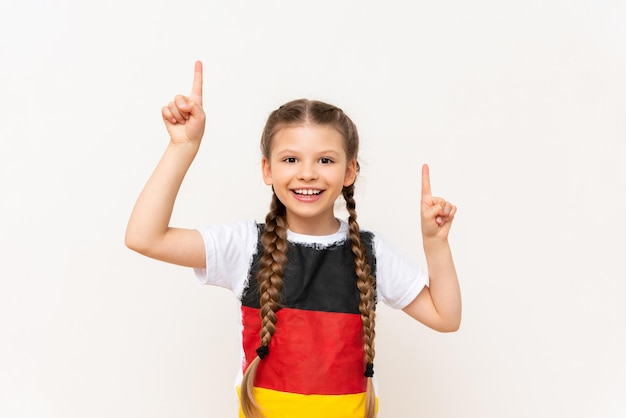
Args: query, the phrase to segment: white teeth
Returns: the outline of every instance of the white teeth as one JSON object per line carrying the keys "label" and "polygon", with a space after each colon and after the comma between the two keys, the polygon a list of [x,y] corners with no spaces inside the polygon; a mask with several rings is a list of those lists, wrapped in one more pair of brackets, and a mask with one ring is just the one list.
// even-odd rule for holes
{"label": "white teeth", "polygon": [[322,192],[320,190],[306,189],[298,189],[293,191],[297,194],[304,195],[316,195]]}

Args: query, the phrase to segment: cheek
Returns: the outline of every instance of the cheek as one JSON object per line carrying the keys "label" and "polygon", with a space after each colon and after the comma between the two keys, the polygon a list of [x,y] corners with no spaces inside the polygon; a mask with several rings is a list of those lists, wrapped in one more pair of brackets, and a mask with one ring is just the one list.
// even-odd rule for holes
{"label": "cheek", "polygon": [[293,176],[293,174],[289,169],[285,169],[284,167],[277,169],[275,165],[275,169],[271,171],[271,178],[273,183],[276,184],[284,183],[290,181],[290,180]]}

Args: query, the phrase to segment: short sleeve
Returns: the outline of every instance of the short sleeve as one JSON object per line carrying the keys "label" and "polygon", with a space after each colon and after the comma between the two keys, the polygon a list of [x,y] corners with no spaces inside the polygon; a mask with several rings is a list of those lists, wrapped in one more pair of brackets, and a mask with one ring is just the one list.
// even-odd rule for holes
{"label": "short sleeve", "polygon": [[395,309],[402,309],[412,302],[428,283],[428,275],[426,270],[419,267],[377,234],[374,237],[374,251],[376,259],[376,281],[378,300]]}
{"label": "short sleeve", "polygon": [[206,267],[194,269],[195,274],[200,283],[223,287],[231,290],[239,297],[243,291],[246,282],[253,257],[256,251],[258,236],[257,224],[253,221],[217,225],[198,228],[203,238],[206,252]]}

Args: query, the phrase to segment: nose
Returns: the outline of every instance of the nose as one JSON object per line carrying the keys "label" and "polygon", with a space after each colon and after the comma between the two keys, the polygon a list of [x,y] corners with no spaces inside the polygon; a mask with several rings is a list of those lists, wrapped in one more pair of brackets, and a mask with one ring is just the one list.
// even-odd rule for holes
{"label": "nose", "polygon": [[314,162],[301,162],[298,173],[298,178],[303,181],[310,181],[314,180],[318,178],[317,167]]}

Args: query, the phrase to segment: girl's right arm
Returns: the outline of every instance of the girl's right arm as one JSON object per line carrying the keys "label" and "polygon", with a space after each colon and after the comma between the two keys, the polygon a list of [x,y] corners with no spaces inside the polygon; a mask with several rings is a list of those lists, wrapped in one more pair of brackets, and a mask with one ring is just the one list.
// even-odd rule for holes
{"label": "girl's right arm", "polygon": [[191,229],[174,228],[169,226],[175,200],[183,180],[199,148],[205,126],[205,114],[202,107],[202,64],[199,60],[195,65],[195,69],[192,90],[189,98],[178,94],[162,111],[163,119],[170,137],[170,142],[165,152],[138,198],[130,217],[126,230],[125,243],[130,249],[152,258],[180,265],[204,269],[206,263],[204,243],[199,231]]}

